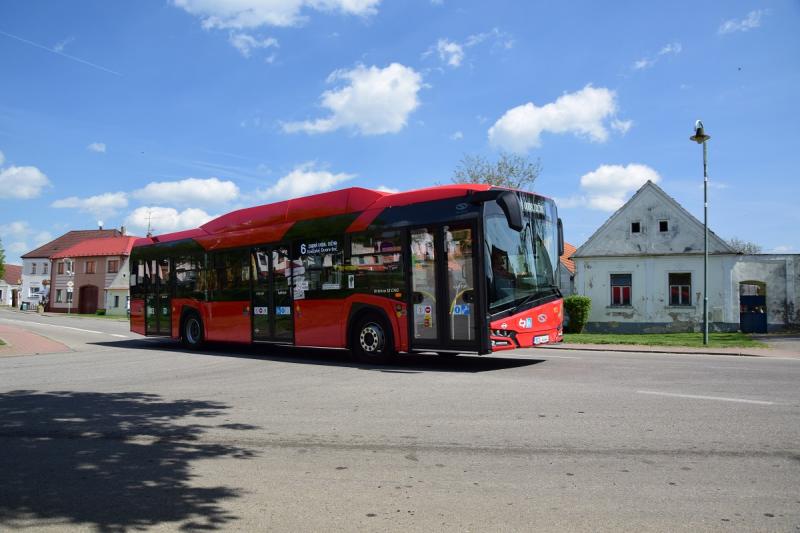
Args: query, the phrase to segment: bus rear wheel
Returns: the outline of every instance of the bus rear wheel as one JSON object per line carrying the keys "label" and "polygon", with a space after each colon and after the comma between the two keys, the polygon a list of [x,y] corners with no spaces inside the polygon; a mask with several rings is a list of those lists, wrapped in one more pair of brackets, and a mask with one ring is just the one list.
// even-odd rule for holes
{"label": "bus rear wheel", "polygon": [[384,319],[375,313],[370,313],[357,320],[351,331],[351,351],[358,360],[366,363],[383,364],[393,361],[395,355],[394,345],[391,329]]}
{"label": "bus rear wheel", "polygon": [[181,342],[186,347],[194,349],[199,348],[204,342],[202,319],[195,313],[190,313],[185,316],[181,330]]}

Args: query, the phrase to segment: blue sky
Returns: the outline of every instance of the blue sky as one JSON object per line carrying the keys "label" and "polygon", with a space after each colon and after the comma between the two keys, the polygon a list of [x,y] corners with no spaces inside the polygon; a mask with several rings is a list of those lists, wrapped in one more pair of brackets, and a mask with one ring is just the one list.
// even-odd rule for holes
{"label": "blue sky", "polygon": [[138,2],[2,0],[0,10],[0,234],[9,260],[70,229],[126,225],[134,234],[144,234],[148,212],[157,233],[195,226],[234,208],[351,185],[399,190],[447,183],[463,154],[494,157],[503,149],[542,159],[543,172],[534,189],[559,201],[567,239],[578,246],[647,179],[653,179],[695,215],[702,216],[702,149],[689,141],[695,119],[702,118],[710,135],[711,227],[723,237],[735,236],[760,243],[766,252],[800,252],[799,168],[800,6],[797,2],[566,2],[331,0],[151,0]]}

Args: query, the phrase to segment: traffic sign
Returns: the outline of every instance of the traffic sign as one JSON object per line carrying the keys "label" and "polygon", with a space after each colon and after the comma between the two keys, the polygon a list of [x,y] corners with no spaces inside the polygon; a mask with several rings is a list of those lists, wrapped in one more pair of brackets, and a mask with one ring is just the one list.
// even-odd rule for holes
{"label": "traffic sign", "polygon": [[74,287],[74,282],[72,281],[68,281],[67,283],[67,287],[71,289],[72,288]]}

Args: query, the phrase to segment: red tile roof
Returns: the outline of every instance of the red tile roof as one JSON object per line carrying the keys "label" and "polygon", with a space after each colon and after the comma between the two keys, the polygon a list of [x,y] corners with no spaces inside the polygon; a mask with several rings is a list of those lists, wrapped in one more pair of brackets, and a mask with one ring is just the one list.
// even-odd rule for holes
{"label": "red tile roof", "polygon": [[105,237],[118,237],[122,235],[120,231],[115,228],[110,230],[76,230],[70,231],[50,242],[21,256],[23,259],[34,258],[49,258],[54,254],[64,250],[80,242],[90,239]]}
{"label": "red tile roof", "polygon": [[20,285],[22,281],[22,266],[19,265],[5,264],[5,272],[2,278],[7,284],[12,285]]}
{"label": "red tile roof", "polygon": [[575,274],[575,267],[574,262],[570,259],[577,249],[576,247],[564,241],[564,254],[561,255],[560,259],[561,263],[570,273]]}
{"label": "red tile roof", "polygon": [[140,237],[130,236],[124,237],[112,237],[93,239],[83,241],[68,248],[52,255],[51,259],[65,258],[68,257],[72,258],[98,256],[112,256],[129,255],[133,244]]}

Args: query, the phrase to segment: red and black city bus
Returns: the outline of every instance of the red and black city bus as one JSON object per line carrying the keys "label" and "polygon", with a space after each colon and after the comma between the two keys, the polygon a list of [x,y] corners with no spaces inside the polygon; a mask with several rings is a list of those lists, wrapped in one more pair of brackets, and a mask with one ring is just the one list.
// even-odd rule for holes
{"label": "red and black city bus", "polygon": [[556,271],[563,245],[561,225],[554,201],[535,194],[476,184],[434,187],[397,193],[352,188],[238,210],[212,220],[196,229],[138,239],[130,256],[131,330],[144,335],[170,336],[193,348],[206,341],[259,342],[312,347],[347,348],[362,360],[383,362],[399,352],[473,353],[479,354],[562,341],[563,300],[556,284]]}

